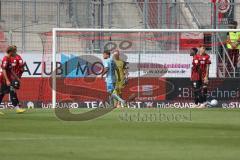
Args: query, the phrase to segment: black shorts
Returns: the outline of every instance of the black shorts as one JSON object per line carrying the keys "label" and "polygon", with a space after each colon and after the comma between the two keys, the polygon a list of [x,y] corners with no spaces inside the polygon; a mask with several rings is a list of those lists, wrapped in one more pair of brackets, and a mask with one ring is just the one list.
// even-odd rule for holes
{"label": "black shorts", "polygon": [[192,81],[192,85],[194,89],[196,89],[208,87],[208,84],[205,83],[201,80],[197,80],[199,81]]}
{"label": "black shorts", "polygon": [[4,83],[5,84],[1,84],[0,87],[0,94],[9,94],[10,92],[10,86],[8,86]]}
{"label": "black shorts", "polygon": [[192,85],[194,89],[200,89],[201,88],[203,84],[201,80],[197,81],[192,81]]}

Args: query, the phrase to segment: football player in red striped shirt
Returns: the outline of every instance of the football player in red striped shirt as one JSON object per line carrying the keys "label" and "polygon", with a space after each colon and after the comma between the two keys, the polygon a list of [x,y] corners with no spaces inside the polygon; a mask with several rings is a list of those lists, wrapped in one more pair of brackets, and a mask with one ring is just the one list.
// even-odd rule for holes
{"label": "football player in red striped shirt", "polygon": [[199,75],[199,67],[198,63],[195,63],[196,57],[195,57],[198,52],[198,49],[196,48],[192,48],[190,51],[190,56],[194,57],[193,58],[191,76],[192,86],[193,84],[194,98],[195,106],[193,107],[199,107],[199,105],[201,97],[201,85],[200,85],[201,83]]}
{"label": "football player in red striped shirt", "polygon": [[7,50],[6,55],[3,57],[1,66],[0,79],[0,102],[1,104],[3,99],[5,95],[6,94],[10,94],[10,97],[12,104],[15,108],[17,113],[22,113],[26,111],[24,110],[19,108],[19,103],[16,92],[14,87],[20,85],[15,83],[19,83],[20,80],[17,75],[13,72],[11,62],[11,57],[14,53],[15,49],[11,46],[7,48]]}
{"label": "football player in red striped shirt", "polygon": [[203,45],[201,45],[197,54],[193,56],[193,60],[192,65],[193,65],[192,69],[191,80],[193,85],[194,93],[194,100],[197,108],[205,108],[207,104],[207,96],[209,77],[209,69],[211,62],[210,57],[206,52],[206,47]]}
{"label": "football player in red striped shirt", "polygon": [[14,48],[14,53],[11,57],[12,70],[13,70],[16,75],[17,75],[20,80],[21,78],[24,70],[24,66],[25,64],[22,58],[18,53],[17,55],[17,48],[14,44],[12,47]]}

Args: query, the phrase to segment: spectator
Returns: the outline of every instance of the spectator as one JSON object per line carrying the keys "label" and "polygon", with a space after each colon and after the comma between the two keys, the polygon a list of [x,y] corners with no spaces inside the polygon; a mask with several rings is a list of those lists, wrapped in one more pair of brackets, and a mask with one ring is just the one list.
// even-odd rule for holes
{"label": "spectator", "polygon": [[[233,63],[233,64],[235,68],[238,62],[239,53],[240,45],[240,32],[229,32],[227,38],[227,47],[230,58]],[[236,21],[232,21],[231,23],[230,21],[230,27],[228,28],[233,29],[237,29],[238,23]],[[230,67],[230,62],[228,62],[228,66]]]}

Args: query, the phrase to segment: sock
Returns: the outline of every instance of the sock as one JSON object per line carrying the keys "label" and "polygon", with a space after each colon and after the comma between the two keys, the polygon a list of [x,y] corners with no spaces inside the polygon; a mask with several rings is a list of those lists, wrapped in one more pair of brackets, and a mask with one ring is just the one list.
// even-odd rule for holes
{"label": "sock", "polygon": [[19,105],[15,106],[15,108],[16,110],[20,109]]}
{"label": "sock", "polygon": [[109,96],[109,105],[112,106],[114,105],[113,97],[110,95]]}
{"label": "sock", "polygon": [[206,102],[207,100],[207,87],[204,86],[203,88],[202,99],[203,97],[203,102]]}
{"label": "sock", "polygon": [[122,103],[125,104],[125,101],[117,95],[116,94],[112,94],[112,96],[115,100],[116,99]]}

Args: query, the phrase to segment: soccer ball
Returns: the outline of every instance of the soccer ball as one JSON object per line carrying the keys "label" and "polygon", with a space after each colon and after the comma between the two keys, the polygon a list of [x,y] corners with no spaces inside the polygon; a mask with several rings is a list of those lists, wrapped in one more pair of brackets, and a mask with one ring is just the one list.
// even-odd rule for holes
{"label": "soccer ball", "polygon": [[213,105],[214,107],[218,105],[218,101],[216,99],[213,99],[213,101],[212,99],[210,103],[212,107]]}

